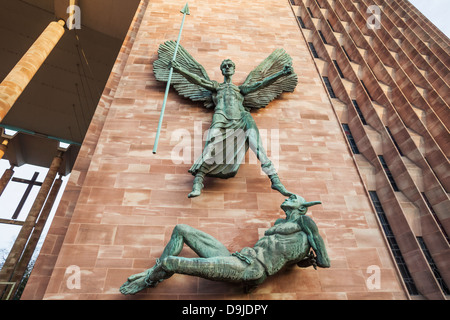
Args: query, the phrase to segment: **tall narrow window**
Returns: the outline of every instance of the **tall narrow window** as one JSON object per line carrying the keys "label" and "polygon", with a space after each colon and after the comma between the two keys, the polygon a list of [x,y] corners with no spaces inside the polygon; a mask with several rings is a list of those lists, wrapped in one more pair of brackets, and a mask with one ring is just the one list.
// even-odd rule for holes
{"label": "tall narrow window", "polygon": [[449,192],[445,187],[445,185],[440,181],[439,177],[434,170],[434,169],[430,163],[426,156],[424,156],[424,158],[430,168],[433,172],[436,178],[447,193]]}
{"label": "tall narrow window", "polygon": [[362,113],[356,100],[352,100],[352,102],[361,120],[364,125],[367,125],[367,123]]}
{"label": "tall narrow window", "polygon": [[306,29],[306,27],[304,23],[304,22],[300,16],[297,16],[297,18],[300,24],[303,29]]}
{"label": "tall narrow window", "polygon": [[310,8],[308,7],[306,8],[312,18],[314,17],[314,16]]}
{"label": "tall narrow window", "polygon": [[335,32],[335,31],[329,20],[328,19],[326,20],[332,31]]}
{"label": "tall narrow window", "polygon": [[344,46],[341,46],[343,51],[349,60],[349,61],[353,61],[352,60],[345,49]]}
{"label": "tall narrow window", "polygon": [[312,42],[308,42],[309,46],[314,57],[315,58],[319,58],[319,57],[315,48]]}
{"label": "tall narrow window", "polygon": [[410,295],[417,295],[419,294],[417,289],[402,255],[386,216],[378,197],[376,191],[369,191],[370,197],[375,209],[383,230],[388,242],[404,282]]}
{"label": "tall narrow window", "polygon": [[400,155],[403,156],[403,155],[400,148],[399,147],[390,130],[386,125],[386,129],[392,140]]}
{"label": "tall narrow window", "polygon": [[327,42],[322,32],[320,31],[322,30],[318,30],[319,35],[325,44],[327,44]]}
{"label": "tall narrow window", "polygon": [[422,237],[417,237],[417,239],[421,248],[434,275],[441,289],[446,295],[450,295],[450,291],[444,280],[441,275],[429,251]]}
{"label": "tall narrow window", "polygon": [[333,60],[333,62],[336,68],[338,73],[341,78],[344,78],[344,76],[341,69],[340,68],[336,60]]}
{"label": "tall narrow window", "polygon": [[371,100],[373,101],[373,99],[364,82],[362,81],[364,80],[360,80],[361,83],[366,92],[370,99]]}
{"label": "tall narrow window", "polygon": [[323,80],[325,84],[331,98],[336,98],[335,94],[333,90],[330,82],[328,78],[329,77],[323,77]]}
{"label": "tall narrow window", "polygon": [[318,1],[316,0],[315,1],[320,9],[321,7],[322,9],[322,7]]}
{"label": "tall narrow window", "polygon": [[438,217],[429,200],[426,196],[424,192],[421,192],[422,195],[428,207],[440,229],[443,234],[446,238],[447,241],[450,245],[450,240]]}
{"label": "tall narrow window", "polygon": [[342,124],[342,126],[353,153],[355,154],[359,154],[360,153],[355,141],[353,137],[349,127],[348,124]]}
{"label": "tall narrow window", "polygon": [[378,156],[378,157],[387,176],[389,181],[391,184],[394,191],[400,191],[397,186],[395,181],[391,173],[391,172],[388,167],[383,156],[381,155]]}

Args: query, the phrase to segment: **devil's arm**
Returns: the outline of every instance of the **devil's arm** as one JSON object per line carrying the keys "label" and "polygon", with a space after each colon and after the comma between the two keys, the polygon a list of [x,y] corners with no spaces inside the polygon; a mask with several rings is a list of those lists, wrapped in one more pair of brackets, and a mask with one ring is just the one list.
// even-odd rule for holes
{"label": "devil's arm", "polygon": [[325,245],[323,239],[320,235],[317,226],[313,220],[310,217],[302,215],[297,221],[301,228],[307,235],[308,240],[310,244],[317,256],[316,260],[319,267],[326,268],[330,267],[330,262]]}
{"label": "devil's arm", "polygon": [[280,219],[280,221],[277,221],[274,226],[265,231],[265,236],[269,236],[275,234],[287,235],[302,231],[301,227],[299,224],[291,222],[286,222],[286,220],[284,219]]}

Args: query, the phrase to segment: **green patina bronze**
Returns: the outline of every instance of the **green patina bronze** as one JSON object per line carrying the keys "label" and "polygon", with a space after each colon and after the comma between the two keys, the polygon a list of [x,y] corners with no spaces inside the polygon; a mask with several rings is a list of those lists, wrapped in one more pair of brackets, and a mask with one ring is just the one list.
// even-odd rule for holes
{"label": "green patina bronze", "polygon": [[[141,273],[130,276],[120,289],[122,294],[134,294],[148,287],[154,287],[176,273],[200,277],[211,280],[240,283],[244,285],[245,292],[252,290],[262,283],[270,276],[275,274],[286,266],[296,264],[300,267],[318,266],[324,268],[330,267],[329,258],[322,238],[314,221],[306,215],[308,208],[313,205],[320,204],[320,202],[307,202],[301,197],[293,194],[280,205],[287,216],[283,219],[278,219],[273,226],[267,230],[262,238],[255,244],[253,248],[245,247],[240,252],[230,253],[226,247],[211,235],[186,225],[177,225],[174,229],[172,235],[161,256],[153,267]],[[196,258],[178,257],[185,243],[190,248],[200,257]]]}
{"label": "green patina bronze", "polygon": [[[203,181],[206,176],[222,178],[226,179],[235,176],[242,162],[249,147],[254,151],[261,164],[262,169],[271,179],[273,189],[286,196],[292,195],[281,182],[273,164],[268,157],[262,143],[258,129],[249,111],[264,107],[284,92],[293,92],[298,82],[298,78],[293,70],[291,57],[282,49],[277,49],[253,70],[242,85],[238,86],[232,83],[232,77],[235,72],[235,64],[229,59],[223,61],[220,67],[224,78],[223,83],[211,80],[204,69],[180,44],[177,48],[177,41],[168,41],[159,46],[158,58],[154,63],[154,72],[157,80],[166,82],[170,79],[173,86],[179,94],[194,101],[202,101],[206,108],[214,108],[214,113],[211,125],[202,155],[197,159],[189,171],[195,176],[192,191],[188,197],[199,196],[204,186]],[[177,49],[176,60],[172,59]],[[171,77],[171,69],[175,73]]]}

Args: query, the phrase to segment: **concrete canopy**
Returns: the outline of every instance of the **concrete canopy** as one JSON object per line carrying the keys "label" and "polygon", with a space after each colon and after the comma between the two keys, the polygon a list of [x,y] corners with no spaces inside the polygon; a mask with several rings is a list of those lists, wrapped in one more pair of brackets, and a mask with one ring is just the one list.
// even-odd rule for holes
{"label": "concrete canopy", "polygon": [[[81,0],[76,2],[81,10],[81,29],[66,30],[64,35],[0,125],[1,131],[5,128],[12,129],[18,132],[10,142],[4,158],[9,160],[11,164],[18,166],[29,164],[48,167],[56,153],[59,141],[70,142],[71,146],[66,155],[61,174],[66,174],[70,172],[120,48],[140,0],[99,0],[93,1]],[[67,0],[0,0],[0,77],[2,81],[50,22],[68,18],[67,9],[71,1]]]}

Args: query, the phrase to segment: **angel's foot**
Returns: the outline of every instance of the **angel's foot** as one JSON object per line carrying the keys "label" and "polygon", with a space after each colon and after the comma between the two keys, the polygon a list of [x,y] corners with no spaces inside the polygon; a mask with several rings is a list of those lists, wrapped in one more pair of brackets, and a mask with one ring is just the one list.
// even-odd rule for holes
{"label": "angel's foot", "polygon": [[285,196],[289,196],[293,194],[292,193],[288,191],[285,187],[281,182],[277,174],[273,175],[271,175],[270,178],[272,183],[271,188],[279,192],[283,195]]}
{"label": "angel's foot", "polygon": [[192,191],[193,192],[189,193],[188,198],[191,198],[196,197],[200,195],[203,188],[204,187],[203,182],[203,178],[199,177],[194,178],[194,179]]}

